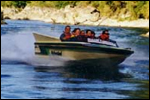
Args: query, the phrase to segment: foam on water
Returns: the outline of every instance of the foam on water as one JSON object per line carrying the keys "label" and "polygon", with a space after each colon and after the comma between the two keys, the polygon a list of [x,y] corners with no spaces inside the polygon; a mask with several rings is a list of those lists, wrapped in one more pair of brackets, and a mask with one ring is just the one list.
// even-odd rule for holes
{"label": "foam on water", "polygon": [[6,64],[6,61],[11,62],[15,62],[20,63],[18,62],[30,64],[36,66],[62,66],[63,64],[66,60],[65,58],[56,57],[52,56],[47,59],[43,59],[36,56],[35,57],[34,50],[34,44],[35,40],[32,33],[40,33],[53,36],[55,37],[59,37],[60,33],[61,35],[62,29],[65,27],[62,25],[53,25],[41,22],[36,21],[36,23],[35,25],[35,21],[13,21],[7,20],[5,21],[9,24],[5,25],[2,25],[1,34],[1,61],[4,61]]}
{"label": "foam on water", "polygon": [[64,61],[66,61],[66,59],[64,58],[56,57],[52,56],[47,59],[42,58],[35,56],[34,51],[34,44],[35,40],[32,34],[26,33],[20,33],[16,34],[10,34],[2,35],[1,38],[1,60],[4,61],[8,61],[21,62],[29,64],[36,66],[58,66],[63,65]]}
{"label": "foam on water", "polygon": [[34,45],[33,47],[34,40],[32,36],[31,35],[31,34],[6,34],[7,35],[2,35],[1,38],[1,60],[9,60],[14,61],[12,60],[17,61],[22,61],[27,58],[32,57],[34,53],[33,54],[34,47],[33,49]]}

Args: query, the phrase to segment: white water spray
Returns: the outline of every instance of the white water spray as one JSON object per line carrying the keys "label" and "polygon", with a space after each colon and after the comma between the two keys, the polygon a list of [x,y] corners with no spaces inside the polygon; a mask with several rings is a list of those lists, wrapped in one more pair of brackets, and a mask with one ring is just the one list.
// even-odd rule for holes
{"label": "white water spray", "polygon": [[34,51],[34,44],[35,40],[33,36],[33,34],[29,33],[20,33],[16,34],[10,34],[2,35],[1,38],[1,60],[4,61],[8,61],[21,62],[36,66],[62,66],[66,60],[67,59],[56,57],[51,56],[51,57],[45,59],[35,56]]}

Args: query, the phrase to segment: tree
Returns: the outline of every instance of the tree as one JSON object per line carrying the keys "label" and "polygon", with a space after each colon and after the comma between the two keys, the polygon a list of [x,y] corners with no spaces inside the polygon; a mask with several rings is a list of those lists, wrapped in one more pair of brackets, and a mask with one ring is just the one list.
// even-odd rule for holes
{"label": "tree", "polygon": [[18,8],[23,8],[27,5],[27,1],[14,1],[12,2],[13,6],[14,6]]}

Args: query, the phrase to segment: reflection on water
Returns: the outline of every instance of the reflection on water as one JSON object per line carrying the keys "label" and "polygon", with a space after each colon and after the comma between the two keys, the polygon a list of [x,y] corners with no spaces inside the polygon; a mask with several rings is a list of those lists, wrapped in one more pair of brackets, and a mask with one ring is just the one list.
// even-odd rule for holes
{"label": "reflection on water", "polygon": [[[74,91],[78,92],[83,91],[94,91],[103,92],[103,94],[111,92],[119,94],[120,98],[135,99],[143,98],[144,99],[149,98],[148,93],[149,95],[149,90],[144,90],[149,88],[149,82],[147,81],[141,81],[131,80],[131,76],[130,75],[120,73],[119,68],[119,66],[114,67],[110,68],[97,66],[91,66],[93,67],[86,65],[87,66],[83,65],[85,66],[70,65],[72,66],[59,67],[55,68],[57,67],[37,67],[36,66],[35,71],[40,72],[45,72],[49,73],[56,72],[62,73],[63,77],[67,78],[67,80],[61,80],[64,82],[62,83],[73,84],[85,85],[85,87],[81,86],[71,87],[72,88],[68,87],[62,88],[62,91]],[[42,90],[46,90],[49,88],[45,87],[40,87],[40,86],[35,88]],[[85,84],[95,84],[91,86],[89,85],[88,86],[90,87],[86,88],[85,89],[86,85]],[[139,83],[141,85],[138,85]],[[108,85],[103,85],[106,84]],[[125,95],[127,96],[122,96]],[[128,77],[130,76],[130,78]],[[41,78],[40,76],[39,78]],[[137,85],[135,85],[136,83]],[[119,82],[121,83],[118,83]],[[109,96],[108,97],[109,99]]]}
{"label": "reflection on water", "polygon": [[128,95],[129,95],[129,99],[142,99],[140,98],[145,99],[149,99],[149,81],[143,81],[133,80],[135,81],[131,80],[126,80],[129,82],[135,83],[138,84],[136,83],[140,84],[138,87],[139,89],[135,91],[121,91],[121,93]]}
{"label": "reflection on water", "polygon": [[51,67],[53,66],[47,67],[42,66],[40,67],[35,67],[35,70],[38,72],[59,72],[63,74],[65,76],[63,77],[70,78],[78,78],[89,79],[93,79],[91,80],[97,79],[105,81],[118,81],[122,79],[123,78],[125,78],[125,75],[119,72],[119,68],[118,66],[110,67],[112,68],[108,67],[95,66],[87,65],[76,64],[78,63],[74,64],[76,63],[72,64],[71,64],[67,66],[62,67],[64,66],[58,67],[59,66],[55,67]]}
{"label": "reflection on water", "polygon": [[[95,82],[98,82],[94,84],[96,85],[94,87],[90,87],[86,88],[79,88],[75,87],[67,88],[63,88],[63,91],[77,91],[75,92],[84,91],[97,91],[109,93],[109,92],[113,92],[118,94],[121,95],[125,95],[127,96],[123,97],[125,99],[140,99],[138,98],[148,99],[149,97],[149,90],[145,90],[145,89],[149,89],[149,81],[143,81],[131,80],[131,76],[127,74],[120,73],[119,68],[119,66],[114,67],[110,68],[109,67],[91,66],[93,67],[86,65],[87,66],[83,65],[85,66],[70,65],[72,66],[58,67],[52,67],[52,66],[48,68],[49,67],[37,67],[36,66],[35,71],[40,72],[57,72],[62,73],[63,77],[68,78],[68,80],[61,80],[65,83],[74,84],[87,84]],[[116,87],[118,88],[114,88],[114,82],[119,82],[121,83],[121,87],[120,84],[116,84]],[[38,89],[48,89],[45,87],[35,87]],[[108,85],[109,86],[103,86],[103,82]],[[100,89],[99,86],[97,84],[101,84],[101,88]],[[134,84],[141,84],[139,85],[132,85]],[[128,82],[130,83],[132,84],[128,84]],[[123,98],[121,96],[119,97]],[[97,86],[99,87],[95,87],[96,86]],[[73,79],[74,78],[76,79]],[[140,89],[137,89],[138,88]]]}
{"label": "reflection on water", "polygon": [[141,81],[135,80],[130,77],[129,79],[127,74],[123,74],[119,71],[121,66],[119,68],[119,66],[111,68],[105,68],[96,66],[91,68],[91,66],[85,66],[87,67],[80,66],[76,66],[70,65],[72,66],[56,67],[45,67],[45,69],[42,65],[41,67],[37,67],[32,70],[32,66],[30,66],[22,64],[18,64],[10,65],[5,62],[4,64],[2,63],[1,67],[2,71],[1,76],[2,83],[1,88],[2,94],[2,98],[28,98],[49,99],[68,99],[72,98],[81,99],[98,99],[96,98],[103,99],[115,99],[144,98],[149,98],[149,90],[145,90],[145,89],[149,89],[149,82],[147,81]]}

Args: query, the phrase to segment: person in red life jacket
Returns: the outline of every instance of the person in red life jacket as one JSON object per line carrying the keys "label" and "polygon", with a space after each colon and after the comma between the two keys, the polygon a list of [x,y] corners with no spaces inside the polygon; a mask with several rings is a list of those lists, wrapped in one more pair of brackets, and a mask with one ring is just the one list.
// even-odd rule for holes
{"label": "person in red life jacket", "polygon": [[109,32],[110,31],[106,30],[104,31],[103,31],[101,35],[100,34],[99,39],[103,40],[101,41],[106,41],[116,44],[117,47],[119,47],[116,41],[110,39]]}
{"label": "person in red life jacket", "polygon": [[71,32],[71,27],[70,26],[66,26],[64,31],[62,35],[61,33],[60,40],[63,41],[70,41],[71,35],[70,30]]}
{"label": "person in red life jacket", "polygon": [[99,38],[104,41],[109,41],[109,32],[110,31],[106,30],[104,31],[103,31],[101,35],[100,34]]}

